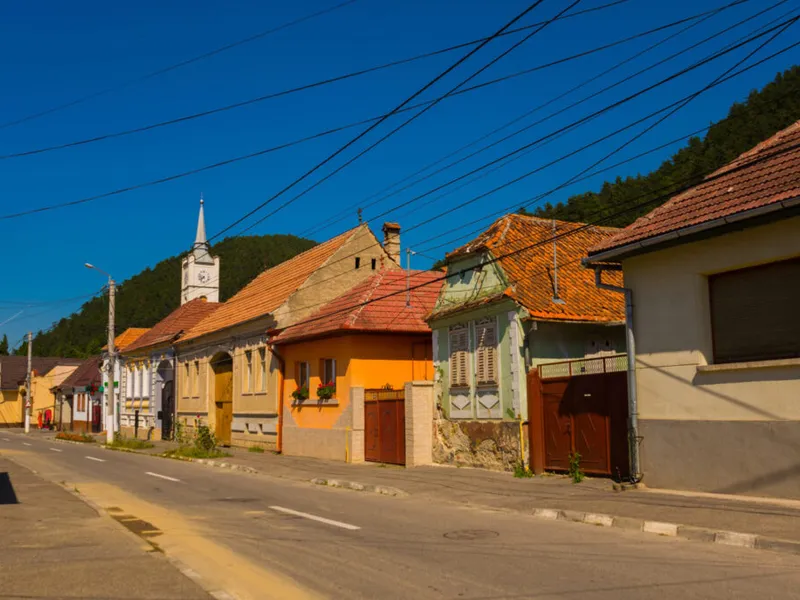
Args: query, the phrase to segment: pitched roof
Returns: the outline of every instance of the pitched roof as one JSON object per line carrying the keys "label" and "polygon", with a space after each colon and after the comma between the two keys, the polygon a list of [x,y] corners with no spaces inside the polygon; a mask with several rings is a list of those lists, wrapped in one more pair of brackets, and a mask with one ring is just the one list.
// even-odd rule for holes
{"label": "pitched roof", "polygon": [[433,308],[443,283],[441,272],[423,271],[412,271],[409,278],[411,302],[409,307],[406,302],[406,272],[395,270],[382,270],[324,306],[315,314],[299,324],[288,327],[272,340],[279,344],[339,332],[429,333],[430,329],[424,319]]}
{"label": "pitched roof", "polygon": [[712,222],[758,208],[768,207],[781,208],[778,203],[800,197],[800,120],[741,155],[733,161],[706,177],[706,181],[676,196],[637,220],[616,235],[603,241],[591,248],[590,254],[595,254],[695,226],[706,224],[710,226]]}
{"label": "pitched roof", "polygon": [[183,304],[125,348],[126,354],[142,350],[160,344],[170,342],[182,333],[191,329],[204,319],[219,309],[222,305],[218,303],[208,302],[200,297]]}
{"label": "pitched roof", "polygon": [[[599,289],[595,286],[593,270],[585,268],[580,262],[589,248],[618,233],[620,229],[594,226],[581,229],[585,224],[551,220],[511,213],[499,219],[477,238],[447,255],[448,261],[477,252],[488,251],[497,259],[511,287],[503,293],[526,308],[532,317],[547,320],[602,322],[618,322],[624,320],[624,301],[621,294]],[[554,222],[556,235],[563,236],[556,240],[558,295],[564,303],[554,303],[554,262],[552,238]],[[607,273],[607,282],[622,285],[621,274]]]}
{"label": "pitched roof", "polygon": [[92,384],[100,384],[101,379],[99,367],[100,356],[95,356],[85,360],[66,378],[61,383],[57,388],[81,387]]}
{"label": "pitched roof", "polygon": [[[127,328],[125,331],[115,337],[114,345],[117,352],[123,351],[145,333],[150,330],[148,328]],[[104,351],[108,349],[107,344],[102,347]]]}
{"label": "pitched roof", "polygon": [[[0,389],[6,390],[11,389],[17,389],[21,381],[25,381],[27,374],[27,356],[0,356]],[[38,357],[34,356],[32,359],[32,370],[41,375],[45,374],[57,365],[78,365],[82,363],[82,359],[65,358],[55,357]]]}
{"label": "pitched roof", "polygon": [[236,294],[221,305],[220,309],[199,323],[181,337],[181,342],[189,340],[267,315],[282,305],[292,293],[296,291],[314,271],[324,264],[329,258],[351,238],[361,225],[299,254],[290,259],[264,271]]}

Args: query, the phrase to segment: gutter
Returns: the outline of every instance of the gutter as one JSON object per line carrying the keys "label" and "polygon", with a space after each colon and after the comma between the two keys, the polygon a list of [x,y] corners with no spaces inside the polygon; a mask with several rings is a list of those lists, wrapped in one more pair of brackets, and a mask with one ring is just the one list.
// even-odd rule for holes
{"label": "gutter", "polygon": [[593,254],[583,261],[585,265],[611,260],[616,260],[625,255],[637,250],[649,251],[651,247],[706,231],[715,228],[771,213],[784,209],[788,209],[800,206],[800,196],[786,200],[772,203],[768,205],[741,212],[735,214],[649,238]]}
{"label": "gutter", "polygon": [[640,464],[639,447],[640,438],[638,423],[638,405],[635,362],[635,338],[633,328],[633,306],[632,289],[608,284],[602,282],[602,274],[604,270],[620,271],[621,267],[617,265],[594,265],[595,275],[595,284],[598,289],[625,294],[626,335],[627,373],[628,401],[628,442],[631,477],[633,482],[638,483],[643,477]]}

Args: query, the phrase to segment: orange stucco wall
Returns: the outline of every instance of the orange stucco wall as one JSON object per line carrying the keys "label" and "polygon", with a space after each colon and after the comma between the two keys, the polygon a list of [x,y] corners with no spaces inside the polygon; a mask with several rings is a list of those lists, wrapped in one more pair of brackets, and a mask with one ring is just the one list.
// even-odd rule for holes
{"label": "orange stucco wall", "polygon": [[[328,429],[333,428],[342,413],[349,406],[350,387],[381,388],[389,384],[394,389],[402,389],[407,381],[433,379],[433,368],[431,358],[431,335],[353,334],[290,344],[281,347],[281,352],[286,362],[286,374],[283,403],[285,407],[290,407],[293,418],[298,427]],[[321,359],[336,359],[336,392],[337,406],[318,406],[315,400],[317,387],[320,382]],[[296,364],[303,361],[310,363],[310,398],[300,406],[292,406],[292,392],[297,389],[296,375]]]}

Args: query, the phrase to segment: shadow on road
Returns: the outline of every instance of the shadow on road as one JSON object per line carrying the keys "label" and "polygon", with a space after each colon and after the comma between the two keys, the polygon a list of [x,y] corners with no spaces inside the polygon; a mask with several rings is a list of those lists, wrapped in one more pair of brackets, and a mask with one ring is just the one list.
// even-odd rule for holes
{"label": "shadow on road", "polygon": [[19,503],[8,473],[4,472],[0,472],[0,505],[11,504],[17,504]]}

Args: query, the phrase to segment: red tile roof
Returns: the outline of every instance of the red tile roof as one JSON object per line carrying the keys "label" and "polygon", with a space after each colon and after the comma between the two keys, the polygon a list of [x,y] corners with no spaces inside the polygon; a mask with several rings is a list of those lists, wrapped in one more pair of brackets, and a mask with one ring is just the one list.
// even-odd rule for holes
{"label": "red tile roof", "polygon": [[202,320],[216,311],[220,308],[221,303],[214,303],[198,298],[185,303],[175,310],[123,350],[127,353],[138,351],[174,340],[179,334],[192,328]]}
{"label": "red tile roof", "polygon": [[356,233],[359,227],[368,227],[363,225],[341,234],[263,272],[235,295],[221,305],[220,309],[191,329],[181,338],[181,342],[189,340],[267,315],[282,305],[306,280],[315,271],[321,266]]}
{"label": "red tile roof", "polygon": [[[21,382],[25,381],[27,377],[27,356],[21,356],[11,355],[9,356],[0,356],[0,390],[17,389]],[[40,357],[32,356],[32,370],[35,375],[44,375],[57,366],[79,366],[83,361],[83,359],[64,358],[56,357]]]}
{"label": "red tile roof", "polygon": [[57,387],[61,389],[75,387],[83,387],[92,384],[99,385],[101,381],[101,376],[99,367],[100,357],[96,356],[87,359],[83,362],[68,376]]}
{"label": "red tile roof", "polygon": [[704,182],[674,197],[627,227],[617,235],[603,241],[592,248],[589,254],[596,254],[690,227],[704,224],[750,210],[776,204],[800,196],[800,120],[740,156],[730,163],[708,176]]}
{"label": "red tile roof", "polygon": [[273,339],[277,343],[287,343],[338,332],[430,333],[430,329],[424,319],[433,307],[443,284],[441,272],[421,271],[412,271],[409,280],[411,291],[411,306],[406,305],[406,271],[382,270],[324,306],[320,311],[306,320],[285,329]]}
{"label": "red tile roof", "polygon": [[[129,328],[115,337],[114,345],[117,352],[123,351],[150,329],[148,328]],[[107,343],[102,348],[105,352],[108,348]]]}
{"label": "red tile roof", "polygon": [[[553,264],[553,221],[514,213],[498,219],[479,237],[447,255],[448,261],[478,252],[489,251],[498,261],[510,285],[505,294],[527,309],[532,317],[545,320],[604,322],[624,322],[624,300],[622,294],[599,289],[595,286],[593,270],[585,268],[581,262],[588,249],[617,234],[620,229],[594,226],[582,229],[583,224],[555,220],[555,234],[563,236],[556,240],[558,263],[558,296],[564,303],[554,303]],[[606,278],[608,283],[622,285],[621,273],[608,272]],[[436,318],[443,314],[437,312],[430,316]],[[448,312],[454,312],[450,306]]]}

